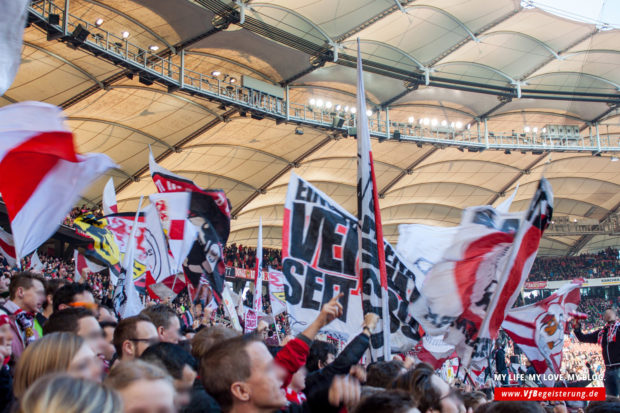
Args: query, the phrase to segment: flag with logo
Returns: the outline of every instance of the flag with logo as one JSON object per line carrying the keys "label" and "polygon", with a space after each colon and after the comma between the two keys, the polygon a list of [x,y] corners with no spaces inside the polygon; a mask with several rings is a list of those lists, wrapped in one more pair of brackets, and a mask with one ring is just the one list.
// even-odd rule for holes
{"label": "flag with logo", "polygon": [[577,309],[580,303],[580,283],[571,283],[564,285],[550,296],[533,304],[510,310],[502,324],[502,328],[523,351],[532,364],[537,373],[542,375],[541,379],[546,386],[553,387],[554,383],[552,374],[560,374],[561,369],[566,322]]}
{"label": "flag with logo", "polygon": [[105,264],[110,270],[110,277],[113,285],[116,285],[118,276],[121,270],[121,253],[115,236],[108,227],[106,218],[97,218],[91,214],[78,216],[74,221],[73,225],[81,234],[93,240],[93,243],[86,248],[84,253],[87,257],[91,257],[97,261]]}
{"label": "flag with logo", "polygon": [[5,231],[1,226],[0,229],[0,252],[10,266],[16,266],[16,261],[15,250],[13,242],[13,236],[9,233]]}
{"label": "flag with logo", "polygon": [[[121,271],[114,291],[113,300],[114,309],[123,319],[129,317],[136,315],[144,308],[140,300],[139,295],[134,283],[134,273],[142,268],[137,267],[137,262],[134,258],[134,254],[136,250],[136,239],[138,231],[138,218],[140,213],[136,212],[134,220],[128,240],[127,251],[123,258]],[[141,197],[138,209],[139,210],[142,203]]]}
{"label": "flag with logo", "polygon": [[75,151],[73,135],[65,125],[61,109],[55,106],[38,102],[21,102],[0,108],[0,192],[5,203],[11,226],[17,258],[26,256],[37,248],[54,234],[79,198],[81,192],[108,169],[117,167],[108,156],[101,154],[91,154],[81,155]]}
{"label": "flag with logo", "polygon": [[156,187],[160,193],[177,192],[187,192],[191,193],[188,220],[196,227],[197,237],[183,263],[183,269],[192,291],[192,296],[196,296],[205,288],[201,286],[201,280],[207,282],[217,302],[221,303],[224,280],[225,268],[223,257],[223,248],[227,241],[230,231],[230,203],[223,190],[202,189],[189,179],[179,176],[167,170],[156,163],[152,153],[150,153],[149,164],[151,175]]}
{"label": "flag with logo", "polygon": [[380,316],[379,332],[371,335],[370,346],[372,358],[376,360],[390,360],[391,356],[388,285],[383,240],[383,234],[375,174],[370,141],[370,136],[366,108],[361,53],[358,38],[357,76],[357,124],[358,163],[357,186],[358,210],[358,232],[360,249],[359,264],[363,288],[363,313],[374,313]]}
{"label": "flag with logo", "polygon": [[550,186],[546,179],[542,178],[526,214],[508,214],[499,212],[490,206],[469,208],[465,210],[462,223],[457,230],[450,246],[445,251],[442,259],[431,268],[427,274],[422,289],[426,308],[416,310],[415,316],[428,334],[443,335],[446,343],[454,345],[465,367],[469,367],[471,362],[486,358],[507,312],[513,305],[533,264],[542,235],[552,217],[553,197]]}

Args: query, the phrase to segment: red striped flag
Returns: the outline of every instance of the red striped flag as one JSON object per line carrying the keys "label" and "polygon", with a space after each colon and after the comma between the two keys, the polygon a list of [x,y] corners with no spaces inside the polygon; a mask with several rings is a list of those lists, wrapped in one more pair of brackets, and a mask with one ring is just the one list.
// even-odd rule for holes
{"label": "red striped flag", "polygon": [[101,154],[80,155],[75,151],[73,135],[65,125],[61,109],[55,106],[38,102],[23,102],[0,108],[0,191],[6,205],[14,239],[14,243],[17,257],[24,257],[53,235],[78,199],[81,192],[108,169],[117,167],[108,156]]}
{"label": "red striped flag", "polygon": [[0,227],[0,252],[5,258],[7,262],[10,266],[14,266],[16,263],[16,258],[14,246],[13,241],[13,236]]}
{"label": "red striped flag", "polygon": [[550,378],[552,374],[559,374],[562,360],[565,327],[567,319],[575,312],[580,302],[580,284],[571,283],[565,285],[545,299],[533,304],[511,310],[504,321],[502,327],[516,344],[521,348],[541,378],[545,385],[552,387],[555,381]]}

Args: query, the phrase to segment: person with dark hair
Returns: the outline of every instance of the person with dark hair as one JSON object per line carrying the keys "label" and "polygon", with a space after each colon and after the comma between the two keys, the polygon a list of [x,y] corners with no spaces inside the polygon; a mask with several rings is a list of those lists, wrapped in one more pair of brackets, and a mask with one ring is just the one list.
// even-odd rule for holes
{"label": "person with dark hair", "polygon": [[45,284],[45,294],[46,298],[42,306],[43,311],[36,314],[35,318],[38,325],[41,329],[39,333],[43,334],[42,328],[45,323],[49,318],[53,311],[53,297],[56,291],[63,286],[69,282],[66,279],[59,278],[55,279],[47,280]]}
{"label": "person with dark hair", "polygon": [[[321,368],[308,374],[305,381],[306,387],[306,394],[308,395],[314,392],[316,387],[321,389],[322,383],[330,383],[333,378],[338,375],[348,375],[352,367],[358,363],[368,348],[370,341],[370,337],[379,319],[377,315],[373,313],[367,313],[364,317],[364,322],[362,328],[362,333],[355,337],[340,353],[331,363],[327,362],[327,364]],[[324,405],[318,409],[324,409],[330,406]]]}
{"label": "person with dark hair", "polygon": [[61,287],[54,293],[53,300],[53,312],[54,312],[71,307],[83,307],[93,311],[93,312],[97,311],[97,306],[91,289],[88,284],[77,283],[69,283]]}
{"label": "person with dark hair", "polygon": [[404,391],[400,390],[390,390],[388,391],[378,391],[369,396],[362,398],[354,409],[352,413],[409,413],[415,408],[415,404],[411,397],[411,395]]}
{"label": "person with dark hair", "polygon": [[336,346],[332,343],[319,340],[315,340],[310,347],[310,351],[307,358],[306,367],[309,373],[319,370],[333,362],[338,352]]}
{"label": "person with dark hair", "polygon": [[435,373],[434,369],[429,365],[425,363],[420,363],[413,369],[412,376],[412,395],[417,404],[418,409],[423,413],[430,411],[437,411],[443,413],[464,411],[465,409],[457,389],[451,389],[449,385],[438,376]]}
{"label": "person with dark hair", "polygon": [[141,314],[124,319],[120,321],[114,332],[113,342],[117,356],[120,361],[132,360],[138,358],[149,346],[159,342],[159,337],[156,329],[149,317]]}
{"label": "person with dark hair", "polygon": [[608,307],[603,316],[606,325],[599,330],[586,334],[582,333],[580,323],[574,329],[574,333],[576,337],[580,342],[591,343],[597,343],[601,345],[603,358],[605,366],[604,383],[607,395],[616,396],[620,396],[620,322],[614,309]]}
{"label": "person with dark hair", "polygon": [[605,401],[593,401],[589,403],[585,410],[585,413],[620,413],[620,402],[616,400],[610,400],[610,397],[607,397]]}
{"label": "person with dark hair", "polygon": [[191,397],[192,387],[197,375],[197,362],[191,355],[179,345],[165,342],[160,342],[149,347],[141,354],[140,359],[147,362],[161,365],[173,379],[173,383],[176,391],[175,403],[179,409],[189,405]]}
{"label": "person with dark hair", "polygon": [[160,342],[166,342],[176,344],[181,340],[181,327],[179,319],[175,311],[170,307],[164,304],[156,304],[142,310],[140,314],[148,316],[156,327]]}
{"label": "person with dark hair", "polygon": [[466,409],[476,410],[479,406],[484,404],[488,401],[484,392],[478,391],[473,391],[475,392],[470,392],[463,394],[463,400]]}
{"label": "person with dark hair", "polygon": [[46,335],[56,332],[71,332],[85,339],[95,354],[104,360],[109,344],[105,341],[102,329],[94,315],[91,311],[81,307],[70,307],[53,313],[43,327],[43,333]]}
{"label": "person with dark hair", "polygon": [[25,271],[17,274],[12,278],[9,287],[9,299],[0,308],[0,315],[7,315],[13,336],[12,343],[12,354],[13,360],[17,360],[28,345],[40,337],[34,326],[34,318],[45,300],[45,281],[42,276]]}
{"label": "person with dark hair", "polygon": [[102,330],[104,339],[107,344],[105,353],[104,357],[107,362],[111,362],[113,360],[115,353],[115,348],[113,342],[114,332],[118,324],[117,322],[107,321],[100,321],[99,324]]}
{"label": "person with dark hair", "polygon": [[101,323],[104,322],[112,322],[116,324],[118,323],[118,318],[116,314],[113,309],[105,305],[100,304],[99,307],[98,321]]}
{"label": "person with dark hair", "polygon": [[381,361],[370,364],[367,369],[367,376],[366,385],[369,386],[387,389],[392,383],[404,370],[403,363],[396,360],[392,360],[387,362]]}

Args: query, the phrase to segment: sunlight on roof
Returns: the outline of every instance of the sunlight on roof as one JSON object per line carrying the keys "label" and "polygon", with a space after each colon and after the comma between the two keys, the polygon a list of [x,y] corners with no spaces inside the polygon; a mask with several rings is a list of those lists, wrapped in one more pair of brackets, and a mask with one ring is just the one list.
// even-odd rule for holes
{"label": "sunlight on roof", "polygon": [[620,28],[620,1],[616,0],[525,0],[520,3],[525,8],[537,8],[568,19],[594,24],[601,30],[607,30]]}

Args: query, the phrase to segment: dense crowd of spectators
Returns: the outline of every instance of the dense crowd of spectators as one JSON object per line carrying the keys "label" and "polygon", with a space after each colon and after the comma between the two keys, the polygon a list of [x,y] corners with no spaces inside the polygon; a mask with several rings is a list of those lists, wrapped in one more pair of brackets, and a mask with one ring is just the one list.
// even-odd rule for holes
{"label": "dense crowd of spectators", "polygon": [[608,248],[595,254],[584,254],[573,257],[538,257],[535,261],[529,276],[528,281],[538,281],[571,280],[577,278],[603,278],[615,276],[620,273],[620,266],[619,253],[618,249]]}
{"label": "dense crowd of spectators", "polygon": [[102,217],[104,212],[99,208],[88,207],[87,205],[83,204],[81,207],[79,206],[74,207],[63,221],[63,225],[71,227],[73,224],[73,222],[78,216],[86,214],[92,214],[97,217]]}
{"label": "dense crowd of spectators", "polygon": [[[228,267],[248,269],[254,269],[256,265],[256,249],[247,246],[237,245],[234,243],[225,248],[224,252],[225,262]],[[281,250],[279,249],[263,248],[263,255],[262,268],[266,271],[269,267],[280,270],[281,268]]]}

